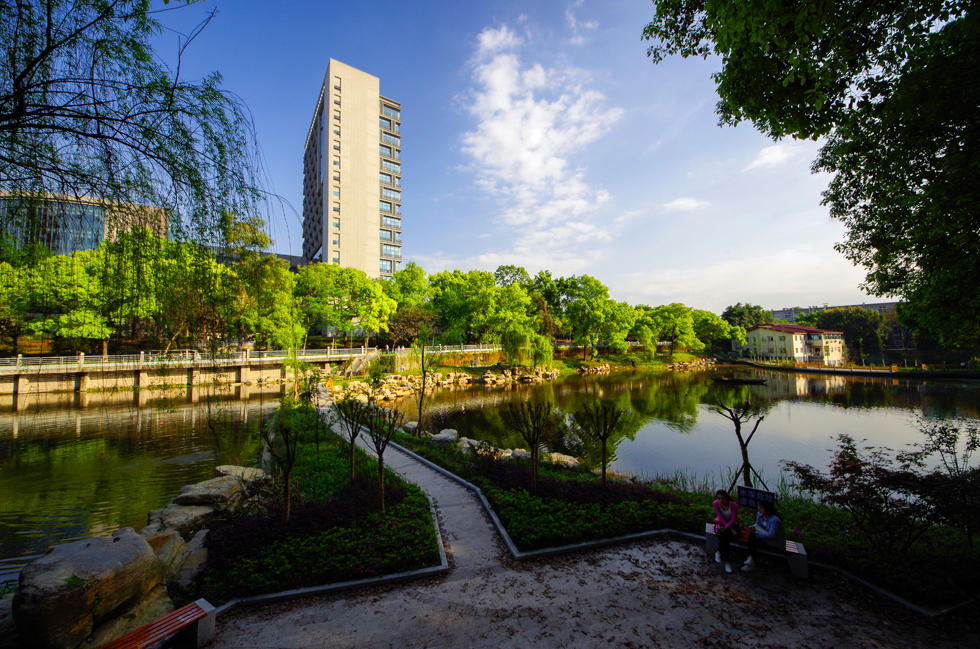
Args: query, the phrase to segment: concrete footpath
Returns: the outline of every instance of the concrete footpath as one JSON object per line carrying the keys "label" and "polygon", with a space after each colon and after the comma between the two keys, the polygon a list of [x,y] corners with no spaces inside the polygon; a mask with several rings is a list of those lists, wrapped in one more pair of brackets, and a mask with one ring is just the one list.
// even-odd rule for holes
{"label": "concrete footpath", "polygon": [[763,562],[755,572],[726,575],[718,564],[705,559],[702,546],[682,541],[658,540],[523,562],[513,561],[475,496],[465,488],[391,447],[385,454],[386,465],[430,495],[438,514],[451,567],[450,574],[410,583],[376,587],[250,608],[239,607],[219,618],[216,648],[391,648],[591,647],[792,647],[959,647],[980,645],[977,635],[924,623],[907,612],[829,575],[815,575],[804,583],[789,576],[782,561]]}

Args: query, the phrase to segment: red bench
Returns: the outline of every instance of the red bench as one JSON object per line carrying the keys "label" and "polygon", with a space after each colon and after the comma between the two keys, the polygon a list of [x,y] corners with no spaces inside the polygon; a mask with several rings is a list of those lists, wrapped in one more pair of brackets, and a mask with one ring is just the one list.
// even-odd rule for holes
{"label": "red bench", "polygon": [[215,608],[203,598],[175,610],[159,619],[103,645],[100,649],[143,649],[154,645],[172,636],[180,634],[183,645],[200,648],[215,638]]}

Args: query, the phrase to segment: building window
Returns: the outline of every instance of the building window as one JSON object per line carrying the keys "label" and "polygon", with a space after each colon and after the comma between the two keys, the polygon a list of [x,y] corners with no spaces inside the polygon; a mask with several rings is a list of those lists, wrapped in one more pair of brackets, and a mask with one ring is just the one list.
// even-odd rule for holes
{"label": "building window", "polygon": [[340,264],[340,258],[339,256],[335,256],[334,258],[333,256],[332,262],[335,264]]}
{"label": "building window", "polygon": [[340,211],[340,205],[335,203],[332,208],[333,211],[339,213]]}
{"label": "building window", "polygon": [[388,184],[392,184],[393,179],[391,175],[386,173],[379,173],[379,179],[381,183]]}
{"label": "building window", "polygon": [[334,219],[333,223],[335,228],[338,229],[340,228],[340,220],[338,219]]}
{"label": "building window", "polygon": [[400,112],[396,109],[386,105],[382,105],[382,114],[388,117],[395,119],[400,119]]}
{"label": "building window", "polygon": [[334,166],[339,167],[340,165],[340,159],[335,157],[332,163]]}
{"label": "building window", "polygon": [[393,245],[387,244],[382,244],[382,255],[386,257],[396,258],[400,258],[401,250],[400,246]]}
{"label": "building window", "polygon": [[389,230],[381,229],[379,231],[380,239],[383,241],[393,241],[393,233]]}
{"label": "building window", "polygon": [[392,213],[392,203],[385,201],[379,201],[379,207],[382,212],[387,212]]}
{"label": "building window", "polygon": [[386,227],[398,229],[402,228],[400,219],[387,216],[382,216],[382,224]]}
{"label": "building window", "polygon": [[400,200],[400,191],[387,188],[382,188],[381,191],[383,197],[387,199],[395,200],[396,201]]}
{"label": "building window", "polygon": [[393,263],[391,260],[381,259],[380,262],[380,272],[384,273],[391,274],[393,269]]}
{"label": "building window", "polygon": [[392,157],[392,151],[391,147],[380,145],[379,148],[379,153],[384,156]]}
{"label": "building window", "polygon": [[333,191],[332,194],[334,197],[339,198],[340,198],[340,192],[338,191]]}
{"label": "building window", "polygon": [[382,142],[396,146],[400,146],[400,137],[392,135],[388,133],[382,133]]}
{"label": "building window", "polygon": [[390,171],[396,173],[400,173],[400,164],[398,163],[385,160],[381,160],[381,168],[387,171]]}
{"label": "building window", "polygon": [[381,117],[383,118],[379,118],[379,124],[382,128],[390,130],[392,126],[392,122],[388,119]]}

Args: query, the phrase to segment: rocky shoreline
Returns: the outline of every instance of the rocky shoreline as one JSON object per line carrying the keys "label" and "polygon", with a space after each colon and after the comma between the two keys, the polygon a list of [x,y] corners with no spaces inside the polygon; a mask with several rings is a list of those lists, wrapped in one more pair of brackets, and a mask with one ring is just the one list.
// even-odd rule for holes
{"label": "rocky shoreline", "polygon": [[[464,372],[450,372],[446,373],[434,372],[429,374],[430,385],[440,388],[465,387],[471,385],[484,385],[492,387],[505,387],[515,384],[537,384],[557,378],[559,370],[536,369],[526,369],[504,370],[498,374],[488,370],[478,378]],[[339,398],[349,396],[363,400],[370,400],[378,402],[388,402],[412,396],[421,389],[421,376],[392,374],[384,377],[377,386],[361,381],[351,381],[346,386],[336,385],[332,387],[332,397]]]}
{"label": "rocky shoreline", "polygon": [[166,507],[149,512],[147,525],[138,532],[130,527],[123,528],[106,537],[95,537],[53,546],[41,557],[24,567],[12,605],[12,619],[17,628],[3,629],[4,647],[25,644],[41,649],[91,649],[165,615],[176,608],[168,593],[168,585],[184,589],[195,579],[205,564],[207,556],[204,540],[213,522],[258,506],[259,488],[269,477],[261,469],[222,465],[215,468],[218,477],[184,487],[179,495]]}

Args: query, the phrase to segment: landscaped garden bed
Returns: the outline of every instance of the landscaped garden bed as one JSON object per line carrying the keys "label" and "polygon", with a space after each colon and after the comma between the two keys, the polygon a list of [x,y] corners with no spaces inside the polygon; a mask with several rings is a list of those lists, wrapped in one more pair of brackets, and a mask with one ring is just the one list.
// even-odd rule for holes
{"label": "landscaped garden bed", "polygon": [[375,577],[439,565],[440,555],[429,503],[420,489],[386,470],[385,511],[380,511],[375,459],[356,449],[354,481],[349,476],[349,448],[343,440],[315,423],[312,408],[284,404],[277,416],[287,417],[300,436],[292,476],[292,505],[289,521],[285,523],[281,501],[211,531],[207,538],[208,561],[201,577],[186,590],[188,600],[203,596],[213,603],[222,603],[234,598]]}
{"label": "landscaped garden bed", "polygon": [[[711,494],[681,490],[662,482],[611,481],[604,488],[598,477],[581,467],[569,468],[556,464],[542,463],[535,488],[531,487],[531,470],[528,460],[494,459],[492,452],[462,452],[459,448],[403,434],[394,441],[480,488],[519,550],[530,551],[666,528],[703,535],[704,523],[713,519]],[[972,598],[980,572],[980,550],[968,546],[961,531],[933,525],[909,548],[887,554],[859,534],[848,512],[801,497],[783,495],[778,504],[789,539],[805,542],[810,560],[840,568],[916,603],[936,607],[951,606]],[[754,523],[754,513],[744,510],[739,513],[744,524]]]}

